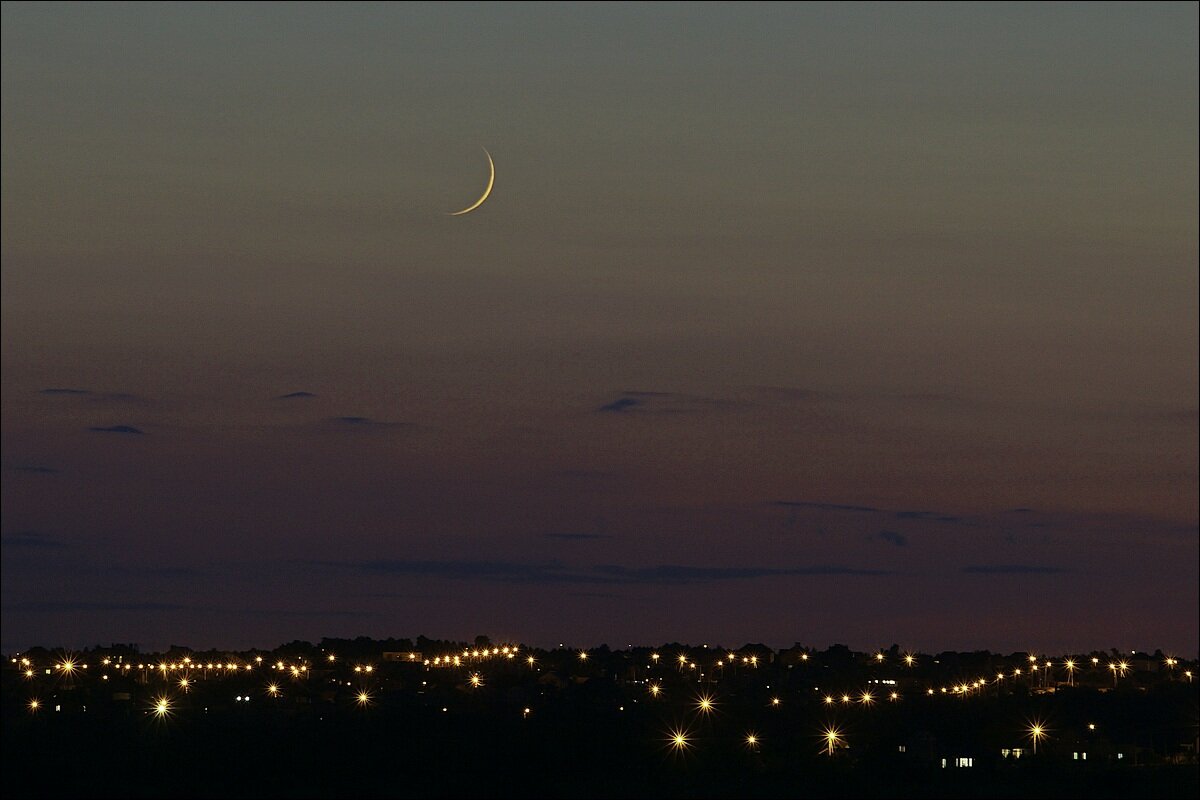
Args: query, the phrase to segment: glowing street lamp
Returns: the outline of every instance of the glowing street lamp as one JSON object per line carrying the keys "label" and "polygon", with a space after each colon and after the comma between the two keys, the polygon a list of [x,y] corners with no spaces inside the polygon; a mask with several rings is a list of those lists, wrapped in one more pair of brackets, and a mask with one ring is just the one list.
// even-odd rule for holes
{"label": "glowing street lamp", "polygon": [[1076,664],[1073,659],[1067,658],[1064,663],[1064,666],[1068,674],[1068,686],[1073,686],[1073,674],[1076,668]]}
{"label": "glowing street lamp", "polygon": [[1040,740],[1046,737],[1046,731],[1042,723],[1038,722],[1034,722],[1030,726],[1027,731],[1029,737],[1031,738],[1033,746],[1033,754],[1037,755],[1037,747]]}
{"label": "glowing street lamp", "polygon": [[690,732],[682,728],[674,728],[668,732],[667,745],[673,752],[682,753],[689,749],[692,746],[690,736]]}
{"label": "glowing street lamp", "polygon": [[1116,688],[1118,684],[1118,677],[1124,677],[1129,667],[1128,663],[1124,661],[1119,662],[1112,662],[1108,665],[1113,674],[1114,688]]}
{"label": "glowing street lamp", "polygon": [[830,727],[825,729],[823,735],[826,745],[824,749],[827,755],[832,757],[835,748],[842,745],[844,740],[839,729],[835,727]]}

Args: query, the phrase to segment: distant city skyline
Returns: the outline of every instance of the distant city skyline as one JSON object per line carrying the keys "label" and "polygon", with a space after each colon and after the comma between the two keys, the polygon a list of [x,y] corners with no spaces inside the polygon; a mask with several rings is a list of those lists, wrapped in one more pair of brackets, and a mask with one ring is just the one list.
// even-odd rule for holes
{"label": "distant city skyline", "polygon": [[[133,641],[206,647],[355,635],[468,639],[479,633],[543,646],[673,640],[1071,651],[1087,646],[1200,650],[1198,227],[1198,32],[1196,4],[515,5],[4,4],[0,276],[3,478],[0,648]],[[495,161],[488,202],[463,216],[488,179],[480,147]]]}

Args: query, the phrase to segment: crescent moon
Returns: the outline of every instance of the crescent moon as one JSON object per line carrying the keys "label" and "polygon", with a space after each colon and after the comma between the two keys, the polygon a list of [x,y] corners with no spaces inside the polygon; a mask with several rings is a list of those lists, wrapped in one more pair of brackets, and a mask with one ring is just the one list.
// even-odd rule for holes
{"label": "crescent moon", "polygon": [[493,160],[486,148],[482,148],[487,158],[489,165],[489,178],[485,189],[481,197],[473,204],[459,211],[453,212],[446,212],[451,216],[457,216],[464,215],[480,207],[488,198],[493,189],[495,176],[495,169]]}

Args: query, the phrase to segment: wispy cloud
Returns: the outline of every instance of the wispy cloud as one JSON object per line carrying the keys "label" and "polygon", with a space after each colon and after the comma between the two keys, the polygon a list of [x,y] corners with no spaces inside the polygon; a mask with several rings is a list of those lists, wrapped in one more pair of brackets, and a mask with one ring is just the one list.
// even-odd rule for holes
{"label": "wispy cloud", "polygon": [[806,401],[818,399],[828,399],[837,396],[832,393],[799,387],[761,385],[749,387],[754,393],[791,401]]}
{"label": "wispy cloud", "polygon": [[615,579],[620,583],[684,584],[783,576],[878,576],[890,574],[886,571],[831,565],[784,567],[701,567],[674,565],[659,565],[651,567],[633,568],[611,565],[601,565],[594,568],[598,573]]}
{"label": "wispy cloud", "polygon": [[92,432],[109,433],[131,435],[144,435],[144,431],[134,426],[121,424],[123,425],[103,426],[92,426],[87,429]]}
{"label": "wispy cloud", "polygon": [[296,391],[278,396],[276,399],[288,400],[289,399],[303,399],[317,397],[314,393],[306,391]]}
{"label": "wispy cloud", "polygon": [[235,615],[239,617],[252,616],[260,616],[272,618],[353,618],[374,616],[378,612],[365,610],[305,609],[284,609],[244,607],[240,606],[232,608],[224,607],[210,607],[200,606],[195,609],[204,612]]}
{"label": "wispy cloud", "polygon": [[356,562],[324,562],[325,566],[345,567],[359,572],[385,574],[528,583],[577,582],[581,579],[559,562],[528,563],[476,560],[381,560]]}
{"label": "wispy cloud", "polygon": [[816,565],[785,567],[712,567],[663,564],[645,567],[630,567],[618,565],[570,566],[557,561],[534,563],[474,560],[427,561],[423,560],[370,560],[359,562],[316,562],[324,566],[349,569],[368,574],[415,576],[513,583],[548,584],[680,585],[783,576],[879,576],[892,574],[886,571],[835,565]]}
{"label": "wispy cloud", "polygon": [[131,611],[139,612],[154,611],[174,611],[186,608],[182,604],[138,601],[128,602],[57,601],[32,601],[7,605],[6,610],[18,612],[37,613],[100,612]]}
{"label": "wispy cloud", "polygon": [[374,428],[386,428],[409,427],[413,423],[403,422],[382,421],[363,416],[336,416],[326,420],[327,423],[336,426],[361,429]]}
{"label": "wispy cloud", "polygon": [[810,501],[794,501],[778,500],[773,501],[772,505],[797,509],[801,508],[826,511],[865,513],[873,513],[887,515],[897,520],[915,520],[965,524],[971,524],[964,518],[950,513],[928,510],[894,510],[871,506]]}
{"label": "wispy cloud", "polygon": [[566,540],[590,540],[606,538],[611,538],[609,534],[592,533],[550,532],[550,533],[541,534],[546,538],[550,538]]}
{"label": "wispy cloud", "polygon": [[54,549],[61,549],[69,546],[65,540],[32,531],[25,531],[3,536],[0,540],[5,548]]}
{"label": "wispy cloud", "polygon": [[578,469],[564,469],[553,472],[553,476],[557,477],[584,480],[610,480],[619,477],[618,473],[612,471],[602,470]]}
{"label": "wispy cloud", "polygon": [[618,397],[596,408],[596,413],[625,414],[633,413],[658,414],[678,414],[725,409],[745,405],[743,401],[731,400],[672,392],[633,390],[628,390],[619,393]]}
{"label": "wispy cloud", "polygon": [[630,411],[638,406],[642,405],[642,401],[636,398],[630,397],[622,397],[602,405],[596,410],[600,412],[621,413]]}
{"label": "wispy cloud", "polygon": [[957,522],[961,521],[961,517],[945,514],[941,512],[931,511],[902,510],[894,512],[894,518],[903,520],[907,519],[924,520],[947,522]]}
{"label": "wispy cloud", "polygon": [[855,512],[882,512],[883,510],[875,507],[867,506],[826,503],[822,502],[800,501],[774,501],[773,505],[784,507],[799,508],[807,508],[819,510]]}
{"label": "wispy cloud", "polygon": [[961,572],[969,574],[992,575],[1011,575],[1062,574],[1071,571],[1065,568],[1054,566],[1015,564],[999,564],[995,565],[972,565],[963,567]]}
{"label": "wispy cloud", "polygon": [[32,474],[44,474],[42,475],[58,474],[60,470],[52,467],[36,465],[22,465],[13,467],[11,471]]}
{"label": "wispy cloud", "polygon": [[67,398],[76,398],[96,404],[103,403],[123,403],[140,404],[146,402],[145,398],[131,393],[95,391],[90,389],[73,387],[51,387],[38,390],[39,395]]}

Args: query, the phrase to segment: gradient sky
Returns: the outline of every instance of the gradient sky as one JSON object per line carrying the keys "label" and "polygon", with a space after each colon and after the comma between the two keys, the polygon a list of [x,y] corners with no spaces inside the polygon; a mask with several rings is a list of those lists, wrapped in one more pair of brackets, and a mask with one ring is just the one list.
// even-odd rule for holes
{"label": "gradient sky", "polygon": [[[1198,652],[1197,4],[1165,5],[26,5],[3,5],[3,565],[1,645],[265,646],[328,635],[514,639],[534,644],[701,642],[1058,650],[1117,646]],[[479,196],[487,176],[482,146],[496,159],[496,191],[476,213],[447,217]]]}

